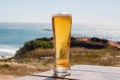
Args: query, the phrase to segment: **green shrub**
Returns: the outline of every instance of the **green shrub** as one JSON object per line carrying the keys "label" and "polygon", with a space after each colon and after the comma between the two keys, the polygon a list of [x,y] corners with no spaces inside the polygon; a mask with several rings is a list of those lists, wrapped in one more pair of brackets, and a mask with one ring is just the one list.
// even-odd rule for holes
{"label": "green shrub", "polygon": [[53,48],[53,43],[49,41],[36,40],[35,40],[25,43],[24,48],[27,50],[33,50],[37,48],[47,49],[48,48]]}
{"label": "green shrub", "polygon": [[5,65],[1,65],[0,68],[1,69],[7,69],[11,66],[8,64],[3,64]]}
{"label": "green shrub", "polygon": [[72,40],[71,43],[71,47],[82,47],[90,49],[102,49],[107,47],[107,45],[105,44],[99,43],[95,43],[83,41],[76,40]]}
{"label": "green shrub", "polygon": [[47,49],[55,47],[54,46],[52,41],[50,40],[53,38],[48,39],[50,38],[46,39],[48,38],[40,38],[42,39],[31,40],[33,41],[26,42],[22,48],[18,50],[15,56],[17,58],[22,58],[26,57],[26,53],[28,53],[30,51],[34,50],[38,48],[43,49]]}
{"label": "green shrub", "polygon": [[18,62],[23,63],[33,62],[32,61],[32,59],[28,58],[22,58],[18,60]]}

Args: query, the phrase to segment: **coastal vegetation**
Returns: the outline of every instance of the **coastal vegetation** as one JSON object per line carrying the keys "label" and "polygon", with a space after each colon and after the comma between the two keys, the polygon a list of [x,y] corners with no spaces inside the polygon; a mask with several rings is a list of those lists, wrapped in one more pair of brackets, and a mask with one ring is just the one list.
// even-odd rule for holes
{"label": "coastal vegetation", "polygon": [[[12,58],[1,60],[0,61],[0,75],[14,75],[15,77],[20,76],[33,74],[39,72],[45,71],[46,70],[53,69],[54,61],[54,57],[55,53],[54,44],[53,38],[40,38],[38,39],[32,40],[25,43],[23,47],[19,49],[14,57]],[[89,38],[76,38],[72,37],[71,39],[71,43],[70,56],[71,65],[82,64],[93,65],[110,66],[120,66],[120,53],[119,42],[115,42],[104,39],[96,38],[97,37]]]}
{"label": "coastal vegetation", "polygon": [[[35,58],[40,59],[40,57],[52,57],[55,53],[54,49],[53,38],[38,38],[40,39],[33,40],[25,43],[23,47],[18,50],[15,56],[15,58]],[[80,49],[82,48],[89,49],[103,49],[111,46],[108,45],[108,41],[103,39],[95,38],[96,37],[89,39],[90,38],[86,38],[86,41],[84,40],[85,38],[76,38],[72,37],[71,40],[71,46],[70,44],[71,48],[71,52],[72,50],[72,48],[77,47]],[[72,54],[74,54],[73,52]]]}
{"label": "coastal vegetation", "polygon": [[[120,60],[119,62],[118,56],[120,55],[120,51],[118,47],[118,46],[112,44],[118,44],[118,43],[104,39],[96,38],[97,37],[89,38],[76,38],[72,37],[71,40],[71,44],[70,55],[71,63],[72,65],[79,64],[88,64],[95,65],[112,66],[119,66]],[[54,62],[55,48],[54,50],[53,38],[41,38],[39,39],[33,40],[25,43],[25,45],[19,50],[17,52],[14,58],[20,60],[25,58],[30,59],[28,58],[32,59],[36,59],[38,60],[45,61],[50,60],[52,64]],[[28,61],[29,63],[29,60]]]}

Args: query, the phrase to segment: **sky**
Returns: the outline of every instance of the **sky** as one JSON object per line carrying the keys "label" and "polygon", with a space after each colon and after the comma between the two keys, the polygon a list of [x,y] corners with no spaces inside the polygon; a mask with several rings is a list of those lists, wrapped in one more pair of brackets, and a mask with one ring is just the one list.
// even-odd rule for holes
{"label": "sky", "polygon": [[72,15],[72,19],[73,23],[86,24],[105,24],[120,25],[120,0],[0,0],[0,22],[28,22],[43,23],[43,22],[47,23],[51,23],[51,18],[53,14],[53,13],[58,12],[67,12],[71,14]]}

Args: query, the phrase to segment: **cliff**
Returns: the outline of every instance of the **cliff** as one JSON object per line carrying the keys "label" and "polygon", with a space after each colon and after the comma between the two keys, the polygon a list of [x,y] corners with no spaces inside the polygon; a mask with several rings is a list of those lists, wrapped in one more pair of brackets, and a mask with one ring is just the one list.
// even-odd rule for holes
{"label": "cliff", "polygon": [[[37,58],[43,56],[53,56],[54,52],[53,47],[54,49],[53,38],[37,38],[39,39],[32,40],[25,43],[23,47],[18,50],[15,56],[15,58],[25,58],[23,57]],[[77,37],[77,38],[72,37],[71,40],[71,48],[77,48],[75,47],[79,48],[92,49],[102,49],[107,48],[109,47],[118,49],[119,48],[119,44],[116,42],[110,41],[105,39],[95,38],[97,37],[89,38],[81,38]]]}

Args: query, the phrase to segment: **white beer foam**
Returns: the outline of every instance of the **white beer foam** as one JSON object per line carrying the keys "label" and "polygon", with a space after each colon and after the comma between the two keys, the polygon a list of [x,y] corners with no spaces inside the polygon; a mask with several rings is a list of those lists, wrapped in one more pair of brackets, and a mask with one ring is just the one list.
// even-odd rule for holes
{"label": "white beer foam", "polygon": [[63,15],[61,16],[72,15],[68,12],[55,12],[54,11],[53,16],[56,16]]}

